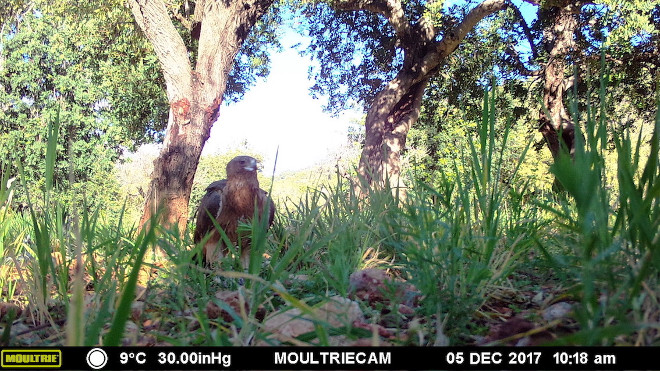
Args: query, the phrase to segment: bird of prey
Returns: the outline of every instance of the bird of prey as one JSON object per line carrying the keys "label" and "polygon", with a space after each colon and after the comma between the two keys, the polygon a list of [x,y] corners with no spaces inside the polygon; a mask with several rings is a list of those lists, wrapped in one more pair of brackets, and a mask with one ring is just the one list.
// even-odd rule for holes
{"label": "bird of prey", "polygon": [[246,222],[252,219],[256,205],[258,209],[258,213],[263,216],[267,207],[268,215],[268,226],[272,226],[275,210],[275,205],[269,197],[267,192],[259,188],[259,183],[257,177],[257,163],[255,159],[249,156],[238,156],[231,160],[226,167],[227,178],[212,183],[208,186],[197,210],[197,219],[194,234],[195,243],[202,241],[207,234],[211,234],[209,238],[203,247],[202,260],[208,265],[221,259],[228,251],[219,232],[215,227],[212,218],[216,220],[218,226],[222,228],[231,243],[236,247],[240,236],[241,244],[241,260],[244,268],[247,268],[249,261],[249,250],[250,242],[248,236],[238,233],[239,222]]}

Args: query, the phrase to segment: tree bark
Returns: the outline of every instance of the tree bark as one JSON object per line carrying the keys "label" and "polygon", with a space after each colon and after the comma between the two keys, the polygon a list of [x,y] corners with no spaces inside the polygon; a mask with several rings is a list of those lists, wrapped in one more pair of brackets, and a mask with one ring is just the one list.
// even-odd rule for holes
{"label": "tree bark", "polygon": [[[365,126],[365,144],[362,151],[359,164],[359,173],[365,186],[376,186],[388,184],[392,188],[403,186],[400,178],[401,170],[401,154],[404,149],[408,132],[419,117],[422,97],[429,79],[425,79],[412,85],[391,104],[380,106],[374,103],[367,116]],[[390,87],[382,91],[382,96],[389,90],[396,92],[400,89],[394,87]],[[376,103],[381,95],[376,96]]]}
{"label": "tree bark", "polygon": [[178,227],[181,232],[185,231],[188,215],[188,204],[193,181],[203,146],[210,134],[211,127],[217,119],[228,76],[235,57],[253,25],[267,10],[274,0],[200,0],[196,2],[195,17],[201,24],[196,64],[193,69],[188,50],[173,24],[163,0],[128,0],[129,5],[136,21],[153,47],[163,69],[170,108],[167,130],[162,149],[154,164],[151,183],[146,195],[143,214],[140,222],[141,226],[160,211],[162,225],[169,227]]}
{"label": "tree bark", "polygon": [[540,10],[540,16],[546,19],[550,23],[544,31],[543,40],[543,45],[548,54],[548,61],[544,69],[544,79],[543,102],[539,117],[539,130],[544,137],[552,156],[556,159],[564,145],[569,153],[574,153],[575,132],[573,122],[564,104],[567,81],[565,77],[566,63],[566,58],[575,46],[574,35],[578,25],[577,16],[582,5],[578,2],[565,0],[559,2],[555,2],[553,7]]}
{"label": "tree bark", "polygon": [[454,51],[472,28],[483,18],[507,7],[507,0],[486,0],[472,9],[458,25],[444,34],[441,40],[435,40],[438,32],[425,17],[414,23],[407,19],[400,0],[337,0],[332,5],[338,10],[365,10],[377,13],[385,17],[393,28],[404,56],[403,65],[395,78],[386,85],[376,96],[367,113],[365,125],[365,144],[361,154],[358,171],[363,192],[369,187],[381,187],[387,185],[394,187],[401,187],[401,156],[404,149],[408,132],[419,116],[423,95],[429,79],[435,75],[444,59]]}

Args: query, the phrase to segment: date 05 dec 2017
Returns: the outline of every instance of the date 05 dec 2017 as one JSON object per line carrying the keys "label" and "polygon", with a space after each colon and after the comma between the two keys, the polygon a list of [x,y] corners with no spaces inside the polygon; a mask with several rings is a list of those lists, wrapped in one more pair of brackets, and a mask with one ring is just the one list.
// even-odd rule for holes
{"label": "date 05 dec 2017", "polygon": [[474,351],[472,352],[448,352],[446,356],[445,361],[450,365],[460,364],[481,365],[497,364],[514,365],[538,365],[542,352],[509,352],[505,355],[500,352]]}

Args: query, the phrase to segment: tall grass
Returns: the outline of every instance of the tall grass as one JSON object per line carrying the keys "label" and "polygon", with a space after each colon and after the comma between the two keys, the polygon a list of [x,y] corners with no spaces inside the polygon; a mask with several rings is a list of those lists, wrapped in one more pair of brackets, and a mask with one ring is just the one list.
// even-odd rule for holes
{"label": "tall grass", "polygon": [[[3,184],[1,192],[0,225],[3,261],[14,264],[3,265],[2,279],[3,285],[3,297],[6,292],[8,301],[12,300],[12,287],[19,285],[27,300],[27,310],[34,319],[34,325],[39,326],[47,322],[54,333],[54,340],[69,345],[118,344],[130,309],[136,284],[133,273],[141,266],[145,247],[154,243],[153,233],[146,232],[133,237],[136,233],[124,231],[121,216],[114,225],[99,222],[100,209],[90,211],[85,202],[80,210],[68,209],[50,194],[58,191],[54,178],[60,121],[58,115],[48,123],[48,133],[44,175],[46,185],[40,198],[29,194],[21,164],[17,163],[22,184],[28,203],[27,211],[17,212],[11,210],[11,190],[6,189],[8,171],[3,167]],[[85,300],[83,273],[88,274],[94,293],[90,300]],[[104,329],[109,316],[114,317],[108,331]],[[131,268],[131,274],[126,281],[125,267]],[[117,290],[122,291],[121,300],[117,302]],[[103,341],[102,335],[104,331],[108,332]],[[5,291],[5,282],[11,287]],[[66,329],[61,328],[64,323],[68,325]]]}
{"label": "tall grass", "polygon": [[[474,169],[467,178],[442,179],[439,190],[414,181],[403,199],[389,189],[367,190],[366,198],[355,195],[353,185],[338,174],[336,183],[312,189],[297,203],[282,210],[270,248],[271,259],[266,275],[268,281],[283,281],[300,274],[308,275],[305,280],[287,288],[290,293],[299,295],[296,303],[290,296],[286,304],[303,310],[302,298],[307,303],[316,304],[325,297],[337,294],[344,296],[351,294],[350,274],[364,267],[380,267],[413,284],[420,291],[404,293],[422,299],[416,313],[427,325],[420,331],[424,335],[420,345],[443,344],[446,332],[452,344],[466,342],[472,316],[465,314],[476,312],[488,297],[490,289],[516,269],[521,257],[533,246],[539,226],[534,219],[535,208],[523,204],[524,186],[515,185],[516,170],[504,179],[505,160],[501,148],[506,145],[507,128],[503,140],[496,140],[496,115],[492,109],[494,97],[486,93],[484,114],[478,143],[470,145]],[[398,313],[398,304],[412,301],[393,290],[389,302],[392,307],[368,312],[377,317],[384,313]],[[322,344],[327,333],[318,329],[316,335]],[[525,158],[523,152],[514,168]]]}
{"label": "tall grass", "polygon": [[[393,227],[398,264],[407,279],[423,293],[422,314],[453,326],[444,330],[453,343],[467,341],[459,337],[466,335],[471,316],[465,313],[475,313],[483,304],[495,286],[510,274],[520,263],[522,258],[532,245],[538,226],[535,219],[529,219],[523,214],[533,212],[529,207],[522,204],[520,194],[525,192],[524,187],[517,186],[516,171],[524,159],[526,149],[519,157],[513,171],[505,177],[503,169],[511,166],[505,162],[504,149],[507,144],[509,125],[505,124],[502,139],[495,140],[499,135],[496,129],[496,114],[494,110],[495,88],[484,96],[484,110],[476,142],[470,139],[471,170],[467,176],[452,179],[440,173],[439,190],[417,183],[397,213]],[[437,337],[432,343],[442,344],[441,328],[429,328],[429,338]],[[522,216],[534,222],[523,224],[513,218]]]}
{"label": "tall grass", "polygon": [[[16,244],[16,240],[12,241],[11,238],[10,230],[14,221],[12,217],[10,207],[13,197],[16,179],[10,179],[7,165],[0,163],[0,259],[2,259],[2,264],[0,264],[0,292],[7,296],[8,301],[13,299],[17,283],[9,278],[13,263],[9,253],[9,247]],[[14,256],[21,253],[18,251],[13,254]],[[20,235],[15,238],[20,239]]]}
{"label": "tall grass", "polygon": [[[642,149],[645,143],[642,129],[636,139],[630,137],[629,131],[607,130],[609,119],[606,114],[606,105],[615,104],[607,99],[606,90],[607,75],[604,68],[601,75],[597,113],[590,104],[582,123],[574,100],[572,113],[576,121],[576,143],[573,157],[564,150],[551,169],[567,193],[558,206],[547,204],[542,205],[555,215],[563,243],[556,254],[546,254],[555,268],[567,272],[576,284],[574,294],[580,299],[576,314],[581,331],[561,341],[590,345],[621,343],[647,344],[656,341],[658,327],[653,320],[660,312],[657,299],[658,268],[660,268],[660,171],[659,162],[660,98],[652,135],[649,142],[650,150],[648,158],[642,158]],[[615,165],[618,184],[607,184],[605,175],[608,132],[611,132],[617,158]],[[635,334],[636,338],[625,337]]]}
{"label": "tall grass", "polygon": [[[649,156],[644,156],[645,139],[607,129],[605,75],[598,108],[590,108],[581,116],[572,107],[578,130],[575,154],[561,154],[552,170],[567,192],[545,200],[531,192],[517,176],[528,149],[524,150],[512,164],[506,152],[511,120],[499,118],[494,110],[495,88],[485,92],[483,115],[476,134],[465,150],[470,162],[463,173],[450,177],[440,173],[435,188],[411,179],[404,198],[388,189],[367,190],[366,197],[358,196],[352,183],[338,174],[335,182],[311,189],[299,200],[279,206],[274,225],[269,229],[263,216],[240,227],[251,236],[250,262],[245,272],[237,250],[222,262],[218,271],[207,270],[193,262],[203,243],[193,244],[190,233],[160,228],[153,221],[140,231],[125,223],[123,208],[115,219],[107,219],[105,210],[87,207],[84,197],[66,207],[49,194],[59,191],[54,180],[59,118],[50,123],[44,174],[47,186],[39,195],[30,195],[25,216],[10,207],[18,182],[10,183],[7,168],[1,166],[0,207],[0,286],[5,301],[22,300],[35,325],[48,324],[51,331],[40,339],[44,344],[117,345],[127,342],[125,329],[130,322],[144,333],[155,332],[155,342],[183,345],[246,345],[274,342],[261,321],[262,313],[273,314],[294,308],[309,316],[332,295],[351,296],[350,275],[360,269],[377,267],[409,285],[402,291],[393,286],[382,303],[360,303],[371,324],[383,322],[405,334],[398,344],[438,345],[475,343],[474,335],[487,331],[476,319],[494,292],[503,287],[516,291],[523,283],[513,282],[517,273],[531,267],[552,267],[545,273],[555,279],[559,287],[571,287],[580,331],[557,341],[575,344],[656,343],[658,326],[652,320],[660,315],[657,299],[660,228],[659,112],[655,121]],[[166,252],[144,298],[148,310],[132,312],[141,267],[157,268],[142,262],[153,246]],[[314,330],[295,339],[294,343],[331,344],[333,335],[343,335],[351,339],[373,335],[347,326],[336,330],[322,320],[313,320]],[[606,183],[608,132],[614,132],[617,184]],[[214,297],[221,290],[235,290],[241,304],[236,308]],[[230,314],[231,320],[209,317],[206,309],[211,302]],[[2,340],[10,345],[23,344],[9,335],[13,323],[7,321]],[[414,322],[398,312],[402,302],[414,309]],[[159,323],[156,329],[141,329],[142,323]],[[276,182],[270,194],[278,192]],[[22,188],[28,189],[21,174]]]}

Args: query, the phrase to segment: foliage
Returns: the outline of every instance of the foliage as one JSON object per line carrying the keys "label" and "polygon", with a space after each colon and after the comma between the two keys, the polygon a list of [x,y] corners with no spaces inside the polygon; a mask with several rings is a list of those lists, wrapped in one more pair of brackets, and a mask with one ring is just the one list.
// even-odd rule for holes
{"label": "foliage", "polygon": [[[493,18],[484,21],[459,47],[439,74],[430,83],[425,95],[420,119],[410,132],[406,159],[416,171],[415,175],[430,183],[438,180],[440,171],[454,177],[450,159],[464,160],[467,136],[476,134],[471,122],[481,113],[479,91],[489,77],[496,76],[502,90],[497,96],[497,108],[510,113],[513,136],[506,151],[515,156],[532,136],[537,151],[528,155],[520,173],[531,181],[533,189],[545,191],[550,189],[547,164],[551,162],[550,154],[540,151],[545,140],[537,133],[537,123],[543,84],[535,77],[525,77],[520,65],[533,69],[542,66],[547,57],[541,43],[543,28],[547,26],[548,19],[542,16],[545,11],[541,5],[537,9],[538,15],[530,26],[531,41],[527,39],[524,31],[516,26],[521,22],[512,7]],[[605,5],[588,5],[582,8],[577,38],[577,49],[569,58],[574,64],[565,74],[578,76],[574,83],[574,95],[580,111],[584,111],[598,98],[600,46],[607,44],[606,55],[610,62],[607,93],[617,104],[605,105],[608,117],[620,119],[618,124],[608,128],[610,144],[615,133],[631,126],[636,132],[644,131],[644,123],[652,120],[655,103],[649,98],[656,89],[657,60],[657,47],[653,47],[653,40],[657,40],[657,23],[652,16],[653,2],[644,1],[635,11],[626,3],[604,1]],[[605,154],[612,162],[612,151]],[[615,176],[608,166],[608,177]],[[527,47],[529,41],[534,43],[531,49]]]}
{"label": "foliage", "polygon": [[264,79],[268,74],[270,70],[270,53],[281,49],[278,37],[277,28],[282,22],[280,3],[277,2],[271,6],[266,14],[257,21],[241,48],[234,61],[232,69],[228,77],[227,88],[224,97],[228,102],[238,102],[244,95],[257,81],[257,79]]}
{"label": "foliage", "polygon": [[[266,14],[255,23],[234,60],[233,66],[227,78],[227,86],[222,100],[228,102],[236,102],[241,100],[244,95],[260,78],[264,78],[268,75],[270,68],[270,53],[279,49],[280,45],[278,38],[277,27],[282,23],[282,5],[277,1],[274,5],[270,6]],[[198,43],[201,24],[197,22],[196,10],[197,2],[193,0],[177,0],[167,2],[168,10],[173,15],[172,20],[189,51],[192,66],[197,63]]]}
{"label": "foliage", "polygon": [[[547,158],[529,148],[537,139],[528,126],[540,108],[530,82],[502,81],[503,70],[485,68],[504,52],[497,42],[484,42],[491,54],[488,58],[478,54],[472,42],[500,20],[478,29],[472,41],[462,46],[439,80],[432,81],[424,108],[423,127],[411,138],[408,159],[416,167],[406,195],[377,190],[360,199],[346,176],[352,169],[338,166],[331,185],[325,168],[290,180],[259,178],[263,188],[275,194],[292,187],[303,196],[278,202],[277,220],[270,231],[257,224],[244,225],[254,238],[249,272],[209,272],[192,261],[202,247],[193,245],[190,232],[148,228],[138,235],[128,215],[141,207],[139,187],[146,176],[125,171],[128,161],[111,170],[120,149],[152,137],[156,130],[131,137],[130,122],[148,126],[155,116],[141,116],[138,110],[155,108],[159,90],[146,83],[159,78],[151,59],[130,59],[133,66],[117,64],[131,47],[119,42],[107,51],[98,50],[105,39],[92,31],[88,44],[80,32],[94,30],[89,24],[37,13],[26,16],[15,33],[2,36],[2,54],[10,60],[1,79],[0,184],[0,287],[3,303],[17,303],[25,312],[17,321],[3,321],[3,341],[11,346],[31,345],[158,344],[193,345],[251,345],[269,338],[260,321],[260,311],[274,313],[295,307],[305,313],[334,294],[351,295],[350,274],[363,267],[378,267],[414,286],[421,294],[412,314],[418,321],[408,321],[398,312],[399,298],[393,292],[380,308],[362,306],[371,324],[385,321],[398,333],[395,344],[475,344],[489,306],[503,286],[518,296],[530,288],[520,277],[543,271],[530,285],[545,288],[549,286],[574,300],[576,330],[555,342],[565,344],[657,344],[658,292],[660,201],[660,97],[643,102],[624,90],[641,81],[644,92],[656,83],[651,75],[634,80],[616,68],[596,76],[575,69],[584,82],[573,87],[571,109],[585,140],[579,141],[574,158],[565,154],[551,169],[567,192],[548,196],[544,189]],[[195,205],[207,184],[223,177],[225,164],[235,153],[202,157],[191,199]],[[134,308],[139,272],[153,245],[164,252],[150,268],[157,274],[145,281],[149,288],[138,295],[145,311]],[[327,344],[331,326],[319,320],[314,331],[291,341]],[[234,288],[248,307],[236,311],[214,296],[215,292]],[[128,71],[149,80],[124,81],[131,89],[108,83]],[[205,307],[212,302],[229,312],[232,319],[209,317]],[[34,326],[26,336],[8,336],[22,322]],[[487,78],[498,79],[484,99],[481,94]],[[331,329],[355,339],[355,328]],[[630,120],[629,106],[633,105],[643,113]],[[647,120],[649,101],[655,107],[654,121]],[[124,97],[125,107],[111,104],[118,94]],[[155,99],[131,104],[143,93]],[[121,176],[121,193],[109,174]],[[350,32],[344,28],[326,29],[322,32]],[[236,266],[230,255],[222,266]],[[363,25],[359,14],[347,18]],[[335,56],[348,66],[354,61]],[[311,190],[299,185],[313,181]]]}
{"label": "foliage", "polygon": [[[590,110],[583,117],[585,121],[584,142],[579,135],[574,156],[563,153],[551,169],[573,200],[562,200],[560,207],[545,206],[556,218],[565,234],[561,239],[575,241],[559,249],[563,256],[549,257],[557,269],[566,269],[577,284],[576,290],[581,298],[581,304],[575,315],[581,326],[581,331],[564,340],[590,345],[611,344],[618,335],[636,331],[642,336],[647,333],[646,324],[640,321],[642,313],[656,310],[648,306],[658,304],[647,300],[648,291],[642,287],[654,286],[657,278],[658,262],[658,233],[660,225],[660,193],[659,172],[660,94],[656,100],[657,113],[647,155],[643,157],[643,139],[641,130],[636,141],[629,132],[613,134],[617,160],[615,164],[607,163],[605,155],[608,141],[606,109],[606,75],[601,75],[600,102],[600,118]],[[611,164],[616,169],[618,192],[612,193],[613,186],[606,176],[606,166]],[[601,327],[611,327],[608,332]]]}
{"label": "foliage", "polygon": [[[116,226],[104,225],[101,208],[81,207],[82,215],[75,206],[64,204],[54,196],[59,190],[52,180],[55,166],[59,121],[49,122],[45,168],[46,187],[39,198],[30,198],[21,166],[22,187],[28,195],[26,209],[18,213],[11,209],[11,194],[16,186],[6,187],[4,181],[1,193],[3,217],[0,221],[0,229],[6,233],[2,236],[2,258],[5,263],[1,283],[5,302],[17,301],[15,287],[21,287],[25,308],[37,324],[48,324],[55,330],[69,318],[67,325],[67,345],[84,345],[99,344],[100,334],[110,313],[110,308],[115,308],[115,289],[124,290],[122,300],[118,305],[111,333],[123,332],[127,312],[131,306],[135,284],[134,278],[124,282],[125,269],[131,266],[134,273],[139,269],[146,246],[153,244],[153,232],[148,236],[139,235],[135,237],[136,245],[132,243],[134,231],[124,231],[120,215]],[[99,295],[90,301],[83,301],[83,271]],[[9,173],[3,165],[1,179],[6,180]],[[131,236],[130,240],[123,240],[120,233]],[[107,343],[112,343],[112,335],[108,336]]]}
{"label": "foliage", "polygon": [[[304,52],[321,63],[310,68],[310,76],[314,76],[315,84],[311,89],[312,94],[329,96],[327,109],[333,112],[360,104],[366,109],[375,96],[402,66],[403,58],[393,30],[386,20],[372,12],[343,11],[334,9],[331,2],[307,2],[300,11],[309,20],[301,27],[311,38],[311,42]],[[450,100],[463,109],[473,108],[465,104],[457,104],[475,98],[479,100],[482,89],[490,79],[488,72],[493,72],[495,63],[501,66],[500,75],[507,73],[508,65],[500,62],[507,56],[506,51],[512,43],[521,44],[521,36],[512,30],[519,22],[512,10],[496,17],[490,17],[475,28],[460,45],[458,50],[452,54],[434,77],[429,90],[440,89],[439,95],[450,96]],[[442,2],[402,1],[406,19],[419,23],[422,16],[438,30],[436,39],[442,38],[446,32],[469,12],[471,4],[444,6]],[[472,112],[477,118],[480,113],[478,104]],[[432,91],[426,95],[439,94]]]}
{"label": "foliage", "polygon": [[[464,176],[443,178],[431,186],[415,182],[403,198],[389,191],[374,191],[365,198],[356,197],[353,186],[338,173],[334,184],[311,189],[297,204],[280,205],[273,231],[265,233],[265,225],[246,225],[253,238],[252,262],[247,273],[227,271],[211,274],[195,265],[192,259],[201,247],[192,245],[190,233],[162,230],[156,235],[152,228],[140,235],[124,224],[123,211],[117,219],[104,219],[102,209],[81,208],[81,212],[48,197],[48,192],[58,192],[57,183],[41,197],[33,198],[24,216],[12,209],[11,193],[16,183],[7,186],[8,172],[2,171],[0,193],[0,238],[4,263],[0,281],[6,300],[19,303],[48,330],[33,336],[12,338],[10,345],[63,343],[65,336],[69,345],[118,344],[247,345],[269,340],[258,318],[261,310],[271,313],[297,307],[304,313],[333,294],[351,295],[350,274],[363,267],[380,267],[411,284],[421,293],[414,311],[416,326],[396,313],[401,299],[391,292],[382,307],[362,308],[371,322],[387,322],[398,334],[409,334],[394,340],[397,344],[472,344],[487,304],[504,285],[514,290],[527,290],[516,279],[529,269],[551,268],[537,285],[555,285],[577,301],[576,317],[580,330],[557,341],[572,344],[657,343],[657,335],[645,319],[657,314],[657,234],[660,229],[658,146],[660,114],[656,116],[649,152],[643,152],[647,142],[641,134],[636,140],[628,134],[615,136],[616,164],[604,159],[608,148],[605,116],[595,116],[592,109],[584,115],[586,141],[578,146],[574,161],[568,155],[552,169],[574,200],[544,197],[531,191],[526,180],[519,178],[527,151],[523,149],[513,163],[504,150],[515,136],[509,124],[499,129],[495,106],[501,90],[493,88],[485,98],[482,117],[474,127],[476,137],[468,139]],[[145,310],[137,310],[132,299],[146,247],[154,245],[165,252],[146,292],[140,295]],[[368,336],[349,328],[333,329],[321,321],[313,332],[295,339],[298,343],[313,342],[328,344],[330,334],[344,334],[351,338]],[[215,291],[235,288],[249,306],[236,312],[214,296]],[[228,311],[233,319],[209,318],[205,307],[210,301]],[[604,176],[604,167],[615,166],[619,191],[614,191]],[[95,288],[83,302],[82,283]],[[57,124],[54,120],[48,141],[54,143]],[[59,326],[77,318],[84,326]],[[135,325],[145,324],[144,332],[136,332]],[[53,162],[54,144],[47,157]],[[232,266],[232,257],[228,257],[225,265]]]}
{"label": "foliage", "polygon": [[[478,136],[475,142],[468,136],[469,153],[465,154],[463,165],[468,167],[469,176],[451,178],[440,171],[440,178],[435,181],[434,187],[419,185],[406,201],[401,209],[401,224],[395,224],[394,231],[403,238],[397,245],[403,269],[427,299],[423,304],[426,314],[442,318],[444,323],[453,323],[451,327],[443,330],[454,340],[470,321],[464,315],[465,307],[475,311],[482,306],[493,286],[506,277],[523,261],[522,257],[531,247],[536,235],[545,222],[534,209],[524,203],[522,196],[529,192],[524,182],[519,181],[517,173],[525,157],[529,145],[518,153],[514,159],[507,158],[503,149],[507,147],[510,130],[508,126],[501,132],[496,131],[495,92],[494,88],[484,99],[484,109],[481,123],[477,124]],[[522,227],[518,224],[519,218],[531,221]],[[455,172],[460,161],[454,160]],[[501,142],[497,143],[496,138],[502,136]]]}
{"label": "foliage", "polygon": [[[155,133],[162,130],[167,107],[163,92],[159,85],[160,77],[155,59],[148,57],[149,51],[143,41],[139,40],[131,23],[126,23],[127,15],[125,9],[115,8],[106,14],[62,17],[37,11],[25,15],[18,27],[11,32],[2,35],[2,54],[6,61],[0,83],[0,103],[4,109],[0,112],[0,156],[8,160],[17,175],[14,164],[20,163],[30,188],[36,190],[45,187],[42,175],[45,168],[42,159],[46,152],[47,124],[57,113],[60,126],[53,182],[61,192],[57,195],[66,203],[71,202],[74,194],[87,195],[92,207],[111,200],[115,185],[111,177],[107,176],[122,151],[142,142],[157,139]],[[22,192],[16,196],[26,203],[26,194]]]}
{"label": "foliage", "polygon": [[7,1],[3,2],[2,7],[0,11],[0,34],[4,33],[6,29],[10,28],[16,25],[16,24],[27,10],[31,7],[31,1],[19,0],[15,0],[13,1]]}
{"label": "foliage", "polygon": [[[657,88],[656,84],[660,63],[660,50],[658,46],[660,35],[660,8],[654,1],[640,0],[627,2],[603,0],[596,5],[586,5],[580,15],[581,26],[576,36],[577,52],[575,57],[583,83],[578,85],[580,97],[585,97],[590,91],[594,100],[593,92],[598,91],[600,62],[601,49],[605,50],[609,68],[609,93],[613,95],[613,99],[623,101],[628,112],[642,117],[644,121],[652,121],[655,102],[647,97],[653,96]],[[608,108],[608,116],[617,117],[615,110],[621,106],[615,105]],[[580,109],[585,111],[588,104],[585,100],[580,100]]]}
{"label": "foliage", "polygon": [[[435,87],[430,89],[423,108],[419,126],[411,129],[406,159],[416,178],[421,179],[429,184],[438,185],[444,176],[450,179],[470,177],[469,169],[466,165],[469,161],[468,149],[470,140],[476,140],[479,126],[474,123],[475,118],[470,113],[480,102],[473,98],[465,99],[461,105],[470,106],[470,109],[461,109],[447,97],[439,95]],[[525,95],[518,91],[526,88],[518,81],[512,80],[503,82],[494,88],[496,92],[494,106],[500,112],[507,112],[496,119],[496,144],[502,145],[503,133],[508,132],[507,144],[501,149],[505,160],[502,166],[503,180],[508,181],[507,175],[512,173],[518,158],[524,149],[532,141],[535,145],[543,140],[539,133],[530,125],[538,111],[538,105],[531,95]],[[543,192],[548,191],[552,180],[548,175],[548,166],[551,161],[550,154],[545,151],[534,150],[526,155],[518,172],[519,177],[527,182],[531,190]]]}
{"label": "foliage", "polygon": [[301,12],[309,20],[303,29],[312,40],[305,52],[321,63],[310,68],[309,72],[315,82],[311,89],[313,96],[328,96],[328,103],[326,109],[335,112],[356,106],[363,106],[365,102],[370,102],[386,81],[390,80],[396,70],[396,65],[402,62],[397,59],[394,32],[387,26],[387,22],[374,13],[368,12],[337,11],[325,2],[310,2],[304,6]]}

